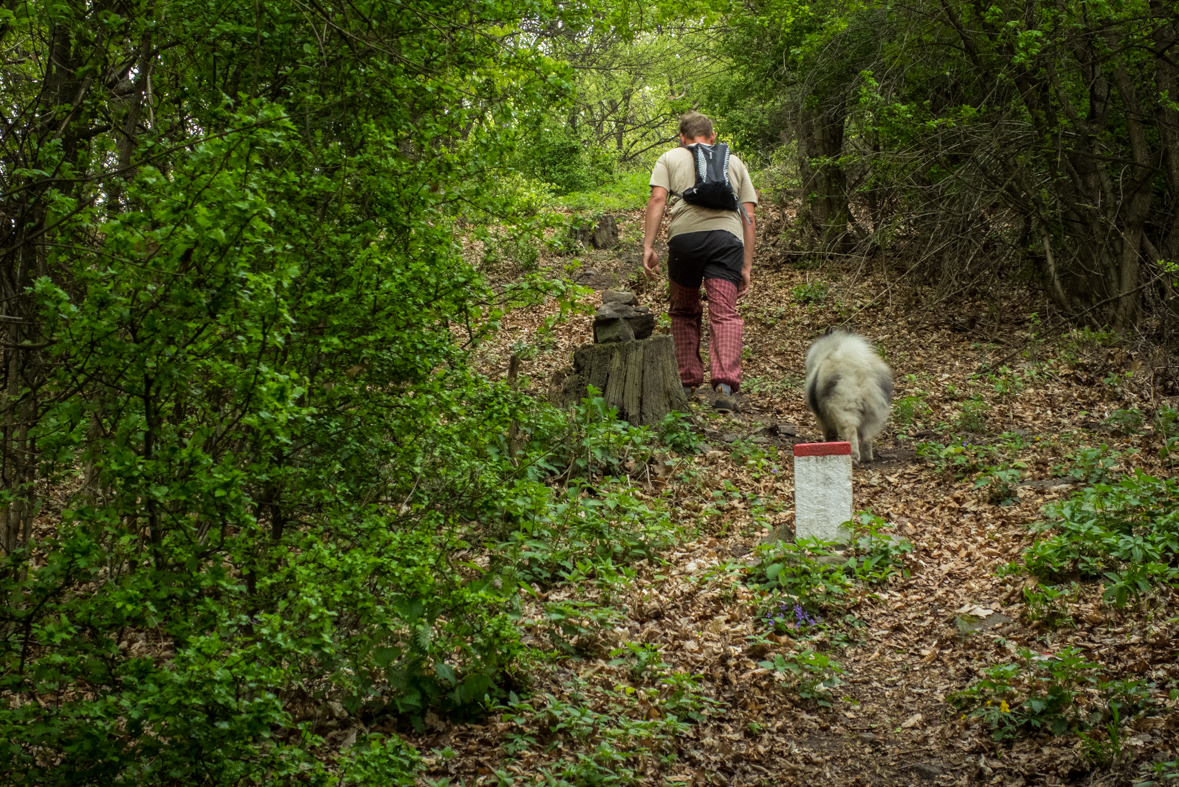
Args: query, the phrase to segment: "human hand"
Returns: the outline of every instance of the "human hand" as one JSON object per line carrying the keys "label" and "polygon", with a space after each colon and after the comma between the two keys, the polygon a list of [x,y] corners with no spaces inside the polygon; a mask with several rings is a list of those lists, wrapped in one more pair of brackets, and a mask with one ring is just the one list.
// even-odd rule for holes
{"label": "human hand", "polygon": [[643,267],[648,278],[653,280],[658,278],[659,257],[653,247],[644,248]]}
{"label": "human hand", "polygon": [[746,268],[741,271],[741,281],[737,291],[737,298],[741,298],[749,292],[751,280],[751,269]]}

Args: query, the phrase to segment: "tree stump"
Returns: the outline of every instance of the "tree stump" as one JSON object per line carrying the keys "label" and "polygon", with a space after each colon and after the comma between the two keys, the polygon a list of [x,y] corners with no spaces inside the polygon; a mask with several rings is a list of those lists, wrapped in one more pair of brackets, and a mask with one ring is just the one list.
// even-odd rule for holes
{"label": "tree stump", "polygon": [[591,244],[595,249],[604,250],[614,249],[619,244],[619,232],[616,220],[613,216],[605,216],[594,230],[591,239]]}
{"label": "tree stump", "polygon": [[577,403],[586,396],[588,385],[597,388],[608,405],[617,408],[620,417],[633,425],[656,425],[671,411],[687,412],[688,404],[678,373],[672,336],[663,334],[641,340],[583,345],[574,352],[573,371],[556,394],[557,403],[566,406]]}
{"label": "tree stump", "polygon": [[570,239],[584,247],[591,247],[598,250],[610,250],[616,248],[619,244],[619,230],[616,219],[610,215],[606,215],[597,222],[586,222],[582,219],[575,217],[570,227],[569,234]]}

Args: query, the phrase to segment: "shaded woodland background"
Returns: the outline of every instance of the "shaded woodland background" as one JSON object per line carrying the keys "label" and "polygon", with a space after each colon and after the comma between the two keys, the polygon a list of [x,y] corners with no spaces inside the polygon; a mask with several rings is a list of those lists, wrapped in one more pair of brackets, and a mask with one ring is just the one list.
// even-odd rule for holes
{"label": "shaded woodland background", "polygon": [[[0,741],[0,779],[16,784],[323,782],[412,775],[416,754],[396,736],[373,736],[346,756],[326,756],[308,708],[356,715],[390,713],[411,729],[438,718],[469,719],[525,690],[539,658],[521,636],[521,590],[572,581],[595,562],[651,559],[675,540],[667,512],[608,482],[634,437],[590,401],[571,413],[553,408],[473,361],[512,311],[559,303],[518,356],[528,358],[581,303],[581,291],[537,260],[567,251],[570,221],[644,197],[650,162],[671,144],[680,112],[703,110],[757,173],[764,204],[798,210],[766,236],[767,262],[847,266],[881,275],[935,316],[968,298],[997,314],[1046,298],[1050,308],[1035,318],[1060,332],[1081,328],[1166,355],[1175,342],[1179,279],[1179,14],[1164,2],[730,3],[586,4],[525,0],[246,4],[217,0],[48,3],[37,0],[0,7],[0,419]],[[558,653],[598,624],[569,603],[546,612]],[[690,448],[685,425],[670,421],[660,439]],[[1177,373],[1163,362],[1153,382],[1173,396]],[[513,263],[511,277],[487,275],[501,261]]]}

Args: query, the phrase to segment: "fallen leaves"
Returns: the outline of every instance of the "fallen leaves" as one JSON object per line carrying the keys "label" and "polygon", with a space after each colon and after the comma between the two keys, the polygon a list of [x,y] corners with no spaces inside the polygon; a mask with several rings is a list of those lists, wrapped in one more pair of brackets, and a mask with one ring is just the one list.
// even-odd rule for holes
{"label": "fallen leaves", "polygon": [[[760,255],[754,288],[739,306],[745,318],[745,379],[759,381],[744,394],[744,413],[727,419],[699,407],[694,418],[709,447],[702,454],[628,468],[643,495],[663,499],[694,538],[664,555],[667,565],[640,564],[631,586],[617,588],[614,603],[629,612],[616,633],[620,641],[651,643],[671,668],[700,676],[701,688],[726,710],[686,733],[667,771],[650,773],[645,783],[880,785],[930,783],[1064,784],[1125,783],[1117,773],[1090,773],[1072,742],[1032,735],[997,751],[988,731],[958,717],[943,700],[947,693],[964,688],[988,666],[1010,659],[1017,642],[1052,652],[1076,643],[1112,677],[1144,678],[1166,686],[1179,682],[1173,644],[1179,636],[1175,598],[1157,593],[1148,610],[1117,612],[1102,603],[1100,586],[1082,586],[1070,602],[1075,628],[1044,629],[1024,617],[1025,579],[994,574],[1036,538],[1027,527],[1041,518],[1040,507],[1073,492],[1061,468],[1080,447],[1114,442],[1099,422],[1116,409],[1159,405],[1144,370],[1115,389],[1101,382],[1119,364],[1145,364],[1138,356],[1074,349],[1075,362],[1025,366],[1012,375],[988,367],[1030,339],[1028,324],[996,315],[961,333],[961,326],[930,327],[930,316],[879,303],[875,295],[893,287],[883,276],[832,269],[805,271],[767,264]],[[792,444],[820,437],[799,391],[806,346],[826,326],[845,323],[849,312],[857,331],[886,347],[897,383],[896,401],[915,396],[929,406],[929,417],[905,430],[896,420],[877,446],[882,462],[855,469],[855,507],[888,519],[915,546],[906,563],[909,573],[861,596],[842,647],[823,644],[846,671],[831,710],[806,705],[779,686],[782,674],[758,667],[759,660],[800,648],[790,636],[766,635],[751,612],[758,598],[724,567],[758,559],[752,550],[771,525],[791,527],[793,494]],[[918,457],[916,443],[940,441],[971,400],[982,401],[986,433],[970,437],[978,445],[995,446],[1000,433],[1020,434],[1025,477],[1010,505],[992,505],[974,486],[971,475],[938,469]],[[459,756],[437,766],[430,775],[490,784],[503,761],[502,732],[491,719],[481,724],[452,725],[444,740]],[[522,384],[537,396],[589,334],[590,317],[576,314],[527,363]],[[1179,733],[1179,702],[1160,694],[1160,716],[1137,720],[1126,745],[1142,760],[1171,751]],[[513,342],[528,344],[556,306],[506,314],[501,335],[479,351],[488,374],[503,374]],[[605,655],[536,671],[534,689],[565,698],[573,673],[614,684],[623,679]],[[638,267],[638,254],[626,248],[617,253],[589,252],[581,257],[602,279],[625,283]],[[1143,434],[1124,464],[1173,476],[1157,457],[1157,439]],[[756,438],[775,464],[776,473],[755,471],[734,456],[733,447]],[[791,288],[818,278],[832,280],[828,301],[806,307],[791,303]],[[976,302],[943,305],[947,313],[994,314],[982,292]],[[1009,314],[1029,314],[1044,307],[1017,294],[1003,293]],[[658,315],[666,312],[665,291],[655,286],[642,296]],[[637,237],[641,214],[617,216],[624,236]],[[443,739],[435,730],[410,738],[424,752]],[[527,760],[534,773],[551,754],[539,744]],[[784,223],[780,208],[766,205],[764,222]],[[780,509],[770,518],[753,497],[775,502]]]}

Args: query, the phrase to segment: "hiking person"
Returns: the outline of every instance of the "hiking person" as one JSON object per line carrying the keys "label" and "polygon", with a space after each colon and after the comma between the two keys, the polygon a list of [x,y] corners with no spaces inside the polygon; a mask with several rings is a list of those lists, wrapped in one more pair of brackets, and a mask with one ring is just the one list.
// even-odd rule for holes
{"label": "hiking person", "polygon": [[703,365],[699,353],[702,324],[701,283],[705,288],[709,305],[711,384],[714,389],[713,407],[726,412],[737,408],[732,395],[740,389],[743,321],[736,309],[736,301],[749,291],[756,227],[753,213],[758,199],[745,166],[723,143],[717,144],[711,119],[695,111],[681,117],[679,125],[680,146],[664,153],[656,162],[650,179],[651,193],[645,216],[643,267],[651,280],[658,277],[659,256],[653,248],[669,193],[676,198],[670,209],[668,268],[671,298],[669,311],[679,375],[689,399],[703,382]]}

